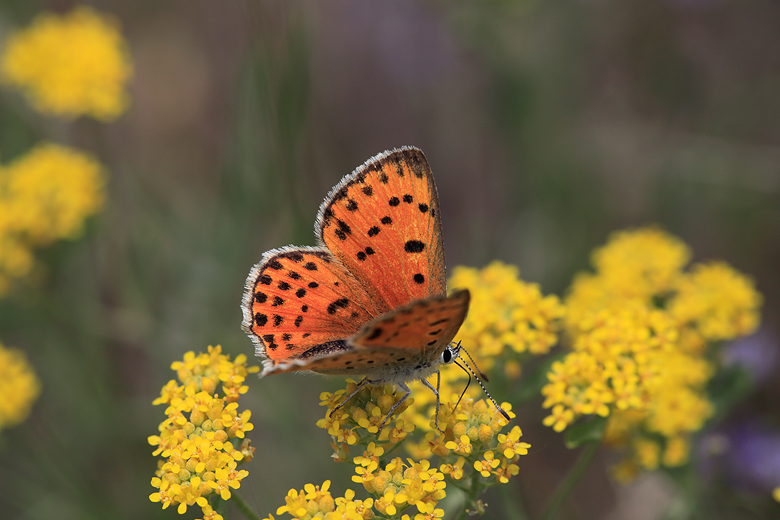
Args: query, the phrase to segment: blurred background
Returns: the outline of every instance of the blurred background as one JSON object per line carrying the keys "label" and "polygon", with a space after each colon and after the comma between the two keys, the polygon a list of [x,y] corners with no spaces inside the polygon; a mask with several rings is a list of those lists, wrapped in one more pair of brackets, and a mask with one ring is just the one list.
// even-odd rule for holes
{"label": "blurred background", "polygon": [[[520,266],[522,279],[540,283],[544,292],[563,295],[575,272],[588,268],[590,251],[618,229],[656,223],[689,244],[696,260],[721,259],[754,278],[765,299],[761,331],[729,350],[730,360],[745,364],[754,376],[754,388],[736,410],[701,434],[701,451],[716,442],[722,456],[697,459],[705,501],[689,512],[675,509],[678,488],[661,473],[648,473],[626,487],[608,479],[609,453],[602,453],[561,514],[571,519],[778,518],[780,505],[771,500],[771,488],[780,485],[780,373],[777,366],[780,313],[780,5],[770,0],[552,1],[399,0],[263,1],[103,1],[87,4],[118,19],[133,63],[128,110],[114,122],[50,117],[36,113],[14,88],[0,87],[0,161],[5,165],[44,139],[92,152],[109,173],[105,209],[89,220],[82,238],[57,242],[36,252],[39,268],[0,300],[0,341],[25,352],[43,387],[27,421],[0,433],[0,509],[4,518],[178,518],[148,500],[156,461],[147,442],[163,418],[163,408],[150,405],[169,378],[171,362],[219,343],[230,355],[253,354],[252,342],[240,331],[242,287],[250,267],[269,249],[289,244],[314,245],[313,221],[324,194],[342,177],[376,153],[406,144],[423,149],[435,173],[441,205],[448,265],[483,266],[495,258]],[[344,382],[312,376],[279,376],[251,381],[241,405],[252,410],[254,458],[241,494],[262,515],[275,512],[289,489],[332,478],[335,495],[351,486],[352,467],[331,462],[328,435],[315,427],[320,391],[341,388]],[[542,421],[541,395],[517,419],[532,449],[509,493],[522,493],[536,515],[575,456]],[[67,12],[79,4],[69,1],[0,1],[0,43],[43,11]],[[488,518],[506,518],[501,497],[488,493]]]}

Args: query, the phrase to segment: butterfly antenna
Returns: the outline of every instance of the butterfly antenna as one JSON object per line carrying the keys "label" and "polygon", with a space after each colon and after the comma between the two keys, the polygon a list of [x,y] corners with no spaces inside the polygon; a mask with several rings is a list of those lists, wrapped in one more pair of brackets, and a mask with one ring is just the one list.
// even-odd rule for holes
{"label": "butterfly antenna", "polygon": [[[468,370],[475,378],[483,391],[494,405],[498,411],[500,411],[507,420],[511,420],[510,416],[498,404],[489,393],[475,372],[461,356],[465,366]],[[466,354],[476,370],[487,382],[487,379],[477,366],[473,359],[467,351],[467,350],[460,345],[459,341],[455,350],[457,356],[460,357],[460,350],[463,350]]]}
{"label": "butterfly antenna", "polygon": [[471,371],[462,366],[461,364],[456,361],[454,361],[454,363],[467,373],[468,379],[467,383],[464,389],[455,405],[455,409],[457,409],[457,407],[461,401],[467,390],[470,384],[471,380]]}

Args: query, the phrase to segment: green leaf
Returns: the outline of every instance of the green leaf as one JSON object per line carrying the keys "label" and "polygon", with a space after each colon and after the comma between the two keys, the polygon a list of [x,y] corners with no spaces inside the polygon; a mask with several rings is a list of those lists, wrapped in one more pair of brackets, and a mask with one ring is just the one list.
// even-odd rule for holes
{"label": "green leaf", "polygon": [[586,422],[580,422],[567,429],[565,436],[565,444],[567,448],[572,449],[584,444],[592,442],[600,442],[603,436],[607,423],[607,418],[600,416]]}

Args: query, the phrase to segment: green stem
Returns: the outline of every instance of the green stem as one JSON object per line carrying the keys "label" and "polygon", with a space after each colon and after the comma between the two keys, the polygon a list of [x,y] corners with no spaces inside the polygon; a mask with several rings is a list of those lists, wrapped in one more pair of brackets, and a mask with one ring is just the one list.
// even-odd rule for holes
{"label": "green stem", "polygon": [[600,443],[595,441],[588,443],[579,456],[577,460],[564,479],[557,488],[550,499],[542,519],[545,520],[555,520],[560,509],[565,502],[568,496],[592,461],[598,449]]}
{"label": "green stem", "polygon": [[246,501],[235,491],[231,491],[231,498],[234,503],[236,507],[244,516],[246,518],[250,520],[261,520],[260,516],[250,508]]}
{"label": "green stem", "polygon": [[457,520],[464,520],[470,516],[470,510],[472,507],[475,511],[477,508],[477,498],[485,486],[479,479],[479,474],[475,472],[471,476],[471,484],[469,488],[466,492],[466,501],[456,519]]}

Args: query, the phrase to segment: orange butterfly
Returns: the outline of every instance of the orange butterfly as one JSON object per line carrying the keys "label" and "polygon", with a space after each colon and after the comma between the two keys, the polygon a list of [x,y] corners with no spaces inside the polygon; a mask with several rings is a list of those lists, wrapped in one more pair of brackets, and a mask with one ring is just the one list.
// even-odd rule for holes
{"label": "orange butterfly", "polygon": [[315,226],[318,247],[288,246],[266,252],[248,275],[243,302],[243,328],[256,345],[256,354],[264,359],[263,375],[295,371],[312,371],[320,374],[365,376],[357,388],[367,384],[394,383],[406,393],[384,419],[389,419],[396,407],[412,393],[405,382],[420,380],[436,394],[438,411],[438,391],[425,379],[440,367],[457,359],[460,347],[449,345],[468,313],[469,290],[461,290],[446,296],[446,276],[439,204],[431,170],[421,149],[405,147],[376,155],[341,180],[326,197],[319,210]]}

